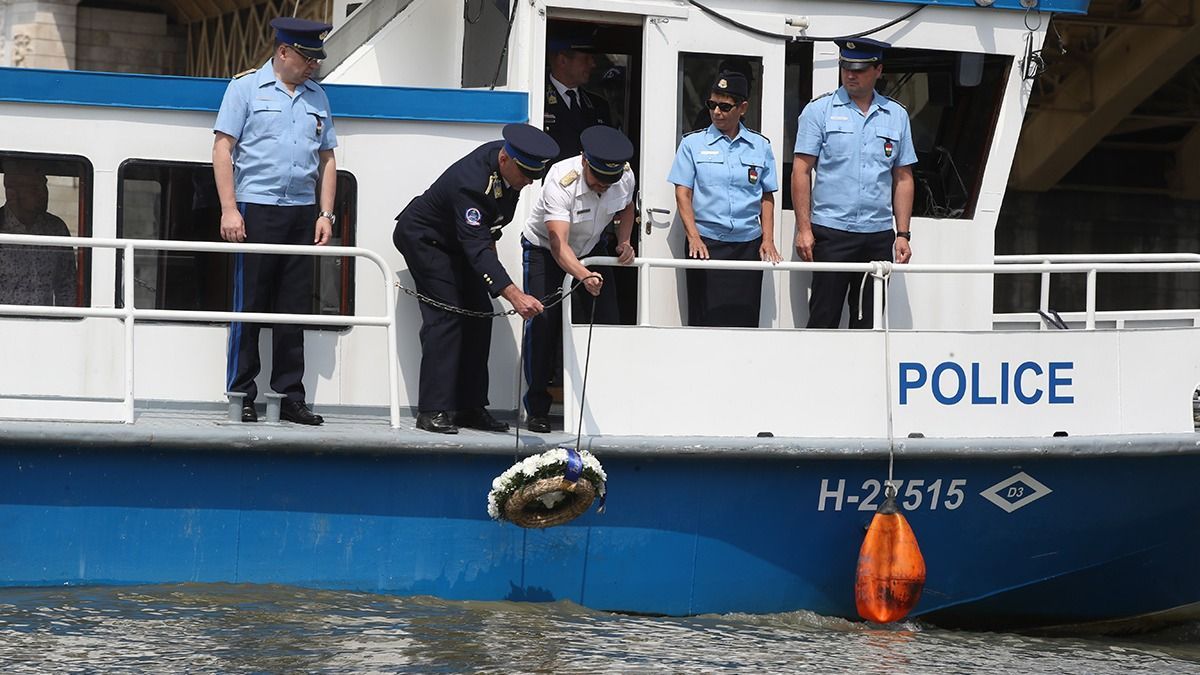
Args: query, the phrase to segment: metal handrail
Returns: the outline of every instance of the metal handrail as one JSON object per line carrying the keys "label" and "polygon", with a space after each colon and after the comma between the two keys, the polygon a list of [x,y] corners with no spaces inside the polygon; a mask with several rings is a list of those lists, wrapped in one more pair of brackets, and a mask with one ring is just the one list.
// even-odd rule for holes
{"label": "metal handrail", "polygon": [[[1095,329],[1096,301],[1096,278],[1098,273],[1161,273],[1200,272],[1200,254],[1105,254],[1098,255],[1005,256],[1005,260],[996,263],[936,264],[876,262],[868,263],[728,261],[672,258],[637,258],[628,265],[619,265],[615,256],[589,257],[580,261],[586,266],[636,267],[639,271],[654,268],[695,269],[758,270],[781,272],[810,271],[845,271],[866,273],[886,270],[888,274],[1022,274],[1035,273],[1043,275],[1043,310],[1048,309],[1048,278],[1050,274],[1087,273],[1086,302],[1086,329]],[[648,274],[638,274],[638,325],[649,325],[650,282]],[[873,276],[874,291],[873,306],[875,330],[882,330],[883,302],[883,277]],[[563,281],[566,290],[570,277]]]}
{"label": "metal handrail", "polygon": [[[189,322],[223,321],[284,324],[385,326],[388,334],[389,409],[391,427],[400,427],[399,398],[398,353],[396,327],[396,292],[388,265],[377,252],[357,247],[268,244],[239,244],[224,242],[189,242],[136,239],[0,234],[0,244],[70,247],[107,248],[122,251],[123,308],[0,305],[0,315],[68,317],[122,318],[125,334],[125,383],[124,388],[125,424],[134,422],[134,327],[137,320],[172,320]],[[384,315],[366,316],[337,316],[281,313],[140,309],[135,308],[134,253],[138,250],[292,254],[326,257],[359,256],[372,261],[382,274],[385,288],[386,307]]]}

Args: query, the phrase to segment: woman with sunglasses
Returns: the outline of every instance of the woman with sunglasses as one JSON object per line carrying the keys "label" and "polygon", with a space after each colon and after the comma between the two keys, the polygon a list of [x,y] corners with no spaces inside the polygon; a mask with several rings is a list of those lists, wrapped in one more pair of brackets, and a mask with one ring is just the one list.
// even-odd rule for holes
{"label": "woman with sunglasses", "polygon": [[[748,107],[749,83],[742,73],[726,71],[719,74],[706,101],[712,125],[683,137],[668,179],[675,187],[678,211],[686,232],[688,257],[698,259],[780,262],[781,258],[774,244],[774,192],[778,189],[777,170],[769,141],[760,134],[747,128],[740,122]],[[688,326],[758,327],[759,321],[762,271],[747,271],[691,269],[687,271]]]}

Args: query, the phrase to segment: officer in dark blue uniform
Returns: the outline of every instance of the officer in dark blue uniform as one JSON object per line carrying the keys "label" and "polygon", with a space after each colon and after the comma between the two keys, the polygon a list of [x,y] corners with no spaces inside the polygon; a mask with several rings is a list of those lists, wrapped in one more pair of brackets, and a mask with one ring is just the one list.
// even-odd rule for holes
{"label": "officer in dark blue uniform", "polygon": [[596,64],[592,51],[594,47],[591,33],[573,29],[561,35],[548,39],[548,73],[545,92],[544,129],[559,145],[560,151],[551,163],[581,154],[580,134],[586,129],[597,124],[612,126],[611,108],[607,100],[582,88],[590,79]]}
{"label": "officer in dark blue uniform", "polygon": [[[449,167],[424,194],[414,199],[398,216],[392,240],[408,264],[418,292],[449,305],[477,312],[492,312],[491,297],[503,296],[525,320],[544,311],[540,301],[516,287],[498,259],[494,242],[514,215],[521,189],[543,176],[550,160],[558,154],[559,146],[545,133],[524,123],[505,126],[502,140],[484,144]],[[422,345],[417,428],[438,433],[457,433],[459,426],[492,431],[508,431],[509,424],[496,420],[487,410],[488,364],[492,319],[470,317],[421,302],[422,323],[420,337]]]}
{"label": "officer in dark blue uniform", "polygon": [[[260,68],[238,76],[228,86],[214,125],[213,172],[221,206],[221,236],[228,242],[325,245],[331,237],[336,183],[335,136],[328,98],[311,77],[324,57],[323,37],[331,25],[286,16],[270,22],[277,34],[273,58]],[[236,254],[233,311],[307,313],[313,310],[313,257],[307,256]],[[281,418],[295,423],[318,426],[324,420],[307,407],[304,384],[304,331],[298,324],[273,325],[271,389],[286,396],[281,406]],[[227,391],[244,393],[242,422],[257,422],[255,379],[260,369],[258,340],[260,324],[231,323],[227,371]]]}

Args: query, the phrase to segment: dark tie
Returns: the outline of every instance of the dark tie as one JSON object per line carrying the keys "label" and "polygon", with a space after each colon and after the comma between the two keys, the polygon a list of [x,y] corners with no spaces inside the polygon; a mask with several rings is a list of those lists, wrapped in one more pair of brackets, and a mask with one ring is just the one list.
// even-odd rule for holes
{"label": "dark tie", "polygon": [[565,92],[567,97],[569,101],[568,108],[573,111],[577,111],[578,107],[577,92],[570,89]]}

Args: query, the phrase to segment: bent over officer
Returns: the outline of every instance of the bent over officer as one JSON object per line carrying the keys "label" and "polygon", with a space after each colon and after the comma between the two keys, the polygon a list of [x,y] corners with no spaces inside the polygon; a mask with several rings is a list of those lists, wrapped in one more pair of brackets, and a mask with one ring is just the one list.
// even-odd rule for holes
{"label": "bent over officer", "polygon": [[[271,60],[259,69],[234,79],[226,90],[214,128],[213,167],[221,208],[221,237],[229,242],[326,245],[332,233],[336,175],[334,152],[337,142],[328,100],[322,88],[310,79],[324,55],[323,36],[331,25],[293,18],[277,18],[270,23],[276,31],[276,46]],[[235,255],[234,311],[296,313],[312,312],[313,260],[311,256],[239,254]],[[308,408],[304,384],[304,332],[299,324],[273,325],[271,389],[285,396],[279,416],[294,423],[319,426],[324,420]],[[258,324],[232,322],[227,367],[228,391],[243,392],[242,422],[257,422],[255,378],[259,372]]]}
{"label": "bent over officer", "polygon": [[[583,154],[560,161],[550,168],[538,202],[532,211],[522,235],[527,291],[541,298],[560,288],[566,273],[582,282],[573,299],[573,315],[577,320],[594,306],[594,323],[617,323],[616,291],[610,270],[584,267],[580,257],[607,255],[609,243],[605,234],[614,217],[618,219],[616,251],[620,263],[627,264],[633,260],[634,250],[630,242],[634,221],[635,178],[628,162],[633,155],[633,145],[625,135],[613,128],[599,125],[586,129],[581,136]],[[524,347],[524,368],[529,389],[524,400],[529,431],[545,433],[550,432],[549,411],[552,401],[548,390],[555,361],[561,351],[562,327],[561,305],[557,305],[530,320]],[[587,303],[584,290],[596,299]]]}
{"label": "bent over officer", "polygon": [[[486,143],[451,165],[425,193],[412,200],[398,216],[392,240],[407,262],[418,293],[455,308],[484,313],[492,311],[491,297],[503,296],[525,320],[544,310],[540,301],[517,288],[499,261],[494,242],[503,226],[512,221],[521,189],[542,177],[550,160],[558,153],[558,145],[542,131],[525,124],[510,124],[503,129],[503,140]],[[417,428],[438,433],[457,433],[459,426],[492,431],[507,431],[510,425],[495,419],[487,410],[488,366],[492,318],[475,318],[422,302],[421,359]]]}
{"label": "bent over officer", "polygon": [[[889,44],[863,38],[837,41],[842,87],[811,101],[799,116],[791,186],[796,219],[796,251],[801,260],[823,262],[865,262],[891,260],[906,264],[911,257],[910,226],[914,189],[912,166],[917,162],[908,113],[899,103],[875,91],[875,85],[883,70],[883,51]],[[851,272],[817,272],[813,273],[808,328],[836,328],[840,325],[843,303],[849,302],[849,328],[872,328],[873,283],[866,283],[860,303],[858,284],[863,275]]]}

